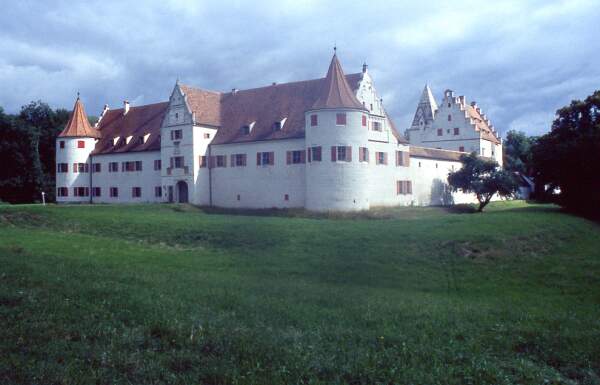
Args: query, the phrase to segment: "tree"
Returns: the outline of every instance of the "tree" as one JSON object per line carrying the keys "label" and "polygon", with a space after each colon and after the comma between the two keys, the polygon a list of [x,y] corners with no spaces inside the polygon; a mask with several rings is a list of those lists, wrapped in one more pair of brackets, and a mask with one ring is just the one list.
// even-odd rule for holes
{"label": "tree", "polygon": [[557,188],[561,189],[557,199],[558,203],[569,209],[582,214],[600,217],[600,141],[600,91],[596,91],[583,101],[578,100],[572,101],[570,105],[558,110],[550,132],[540,138],[532,149],[532,160],[536,185],[543,186],[545,194]]}
{"label": "tree", "polygon": [[504,151],[504,169],[513,172],[518,172],[524,175],[531,175],[532,169],[531,148],[537,139],[536,137],[529,137],[522,131],[509,130],[503,143]]}
{"label": "tree", "polygon": [[449,174],[448,178],[448,182],[452,190],[456,191],[460,190],[466,193],[474,193],[479,203],[478,212],[482,212],[484,208],[491,200],[495,194],[502,196],[510,196],[517,190],[517,184],[512,173],[501,169],[495,161],[480,157],[474,152],[468,155],[462,155],[460,159],[462,163],[462,167],[458,170]]}

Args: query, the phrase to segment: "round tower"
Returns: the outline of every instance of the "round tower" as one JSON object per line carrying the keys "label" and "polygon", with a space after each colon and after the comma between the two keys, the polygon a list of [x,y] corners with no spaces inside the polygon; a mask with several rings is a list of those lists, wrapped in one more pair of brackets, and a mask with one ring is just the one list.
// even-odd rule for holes
{"label": "round tower", "polygon": [[368,113],[364,106],[357,99],[347,81],[336,55],[334,53],[326,78],[323,80],[319,96],[311,109],[305,112],[305,141],[307,148],[306,181],[306,208],[310,210],[363,210],[369,208],[369,198],[368,163],[360,162],[361,152],[368,147],[368,130],[366,124],[368,120]]}
{"label": "round tower", "polygon": [[100,135],[98,131],[90,125],[82,103],[78,95],[73,111],[67,124],[56,140],[56,197],[57,203],[77,202],[82,203],[91,202],[92,188],[91,190],[92,166],[90,160],[90,156]]}

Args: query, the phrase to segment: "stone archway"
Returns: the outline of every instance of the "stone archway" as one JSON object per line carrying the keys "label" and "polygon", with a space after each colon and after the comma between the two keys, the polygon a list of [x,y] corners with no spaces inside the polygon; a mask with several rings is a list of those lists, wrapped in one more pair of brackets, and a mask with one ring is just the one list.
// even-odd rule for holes
{"label": "stone archway", "polygon": [[177,202],[180,203],[188,203],[189,199],[188,194],[188,186],[187,182],[183,181],[179,181],[176,185],[177,197]]}

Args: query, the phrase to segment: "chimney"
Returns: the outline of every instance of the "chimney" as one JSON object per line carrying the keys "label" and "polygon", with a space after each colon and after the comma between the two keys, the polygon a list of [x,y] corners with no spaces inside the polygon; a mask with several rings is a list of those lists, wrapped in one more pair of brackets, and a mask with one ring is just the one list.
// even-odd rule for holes
{"label": "chimney", "polygon": [[124,102],[124,108],[123,115],[125,115],[129,112],[130,106],[129,102],[126,99]]}
{"label": "chimney", "polygon": [[277,82],[272,82],[272,86],[276,86],[277,84]]}
{"label": "chimney", "polygon": [[368,69],[368,66],[366,62],[364,62],[362,67],[362,71],[363,73],[367,73]]}

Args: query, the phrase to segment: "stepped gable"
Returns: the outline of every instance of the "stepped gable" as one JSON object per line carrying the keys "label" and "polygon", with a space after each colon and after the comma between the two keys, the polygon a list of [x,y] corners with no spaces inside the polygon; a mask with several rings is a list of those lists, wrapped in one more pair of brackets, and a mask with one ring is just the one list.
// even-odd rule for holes
{"label": "stepped gable", "polygon": [[482,134],[482,138],[486,140],[490,141],[496,144],[500,144],[500,141],[496,134],[492,130],[490,126],[484,121],[480,113],[476,109],[476,108],[470,105],[466,105],[465,108],[467,112],[468,117],[472,119],[476,127]]}
{"label": "stepped gable", "polygon": [[334,53],[326,76],[319,92],[318,98],[313,105],[311,109],[324,109],[351,108],[365,110],[365,107],[357,99],[344,74],[336,54]]}
{"label": "stepped gable", "polygon": [[64,129],[58,136],[61,137],[84,137],[99,138],[100,136],[97,130],[92,127],[89,122],[83,104],[80,99],[79,94],[74,105],[73,111]]}
{"label": "stepped gable", "polygon": [[[101,136],[92,154],[96,155],[100,154],[119,153],[141,151],[156,151],[160,150],[160,140],[161,126],[169,105],[168,101],[152,104],[134,107],[130,107],[128,112],[124,115],[124,109],[107,110],[102,117],[98,124],[97,129]],[[118,141],[115,146],[113,139],[119,137]],[[146,134],[150,134],[145,142],[143,139]],[[126,138],[130,136],[132,137],[128,144]]]}

